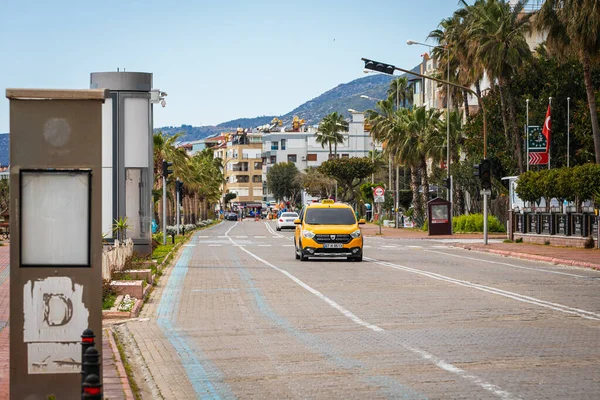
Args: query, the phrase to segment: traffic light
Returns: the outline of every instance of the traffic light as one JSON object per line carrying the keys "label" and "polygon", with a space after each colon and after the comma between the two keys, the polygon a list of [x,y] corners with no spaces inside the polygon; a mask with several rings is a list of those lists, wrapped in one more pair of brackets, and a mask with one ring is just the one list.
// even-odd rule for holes
{"label": "traffic light", "polygon": [[451,178],[449,177],[444,179],[444,187],[448,188],[446,189],[451,189]]}
{"label": "traffic light", "polygon": [[168,162],[165,160],[163,160],[162,167],[162,175],[166,180],[168,177],[168,175],[173,173],[173,170],[169,169],[173,164],[172,162]]}
{"label": "traffic light", "polygon": [[385,64],[380,62],[375,61],[366,59],[363,59],[365,63],[365,64],[364,68],[367,69],[388,74],[393,75],[395,70],[395,66],[389,64]]}
{"label": "traffic light", "polygon": [[488,190],[486,189],[491,189],[491,176],[492,170],[491,172],[492,166],[491,161],[487,159],[485,159],[481,161],[479,168],[479,175],[481,182],[482,188]]}
{"label": "traffic light", "polygon": [[180,205],[182,205],[184,185],[182,181],[177,180],[176,183],[176,190],[179,195],[179,199]]}

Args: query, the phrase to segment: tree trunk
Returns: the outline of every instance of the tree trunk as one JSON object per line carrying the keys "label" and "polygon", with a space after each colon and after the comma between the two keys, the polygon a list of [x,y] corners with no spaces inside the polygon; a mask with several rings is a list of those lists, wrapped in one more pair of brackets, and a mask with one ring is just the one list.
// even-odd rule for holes
{"label": "tree trunk", "polygon": [[415,167],[411,167],[410,172],[410,179],[411,177],[410,185],[412,193],[413,216],[413,223],[417,218],[417,217],[422,215],[421,212],[422,209],[421,204],[421,197],[419,193],[419,186],[417,169]]}
{"label": "tree trunk", "polygon": [[465,89],[465,91],[463,91],[463,97],[465,112],[464,110],[465,118],[468,121],[470,118],[469,108],[468,97],[468,93]]}
{"label": "tree trunk", "polygon": [[426,161],[424,158],[421,162],[420,168],[421,176],[421,185],[423,188],[423,206],[427,206],[426,205],[429,200],[429,189],[428,185],[427,166]]}
{"label": "tree trunk", "polygon": [[507,114],[507,110],[505,96],[503,88],[504,84],[503,79],[499,79],[498,87],[500,96],[501,104],[501,111],[503,124],[506,143],[510,146],[509,125]]}
{"label": "tree trunk", "polygon": [[332,145],[331,141],[328,141],[329,147],[329,158],[330,160],[333,153],[332,152]]}
{"label": "tree trunk", "polygon": [[518,165],[518,169],[520,173],[524,173],[523,164],[524,166],[523,159],[521,131],[518,126],[517,122],[515,109],[514,102],[511,97],[510,93],[507,93],[508,109],[511,129],[512,131],[512,139],[514,143],[514,150]]}
{"label": "tree trunk", "polygon": [[476,92],[479,98],[481,98],[481,89],[480,82],[478,79],[475,83]]}
{"label": "tree trunk", "polygon": [[600,129],[597,111],[597,107],[591,73],[589,56],[585,55],[581,56],[584,73],[584,79],[591,121],[594,144],[594,149],[596,164],[600,164]]}

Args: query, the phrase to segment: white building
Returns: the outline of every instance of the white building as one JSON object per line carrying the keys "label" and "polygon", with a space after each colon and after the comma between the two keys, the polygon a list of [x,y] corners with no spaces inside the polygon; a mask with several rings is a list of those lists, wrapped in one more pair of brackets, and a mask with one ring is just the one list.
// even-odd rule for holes
{"label": "white building", "polygon": [[[318,167],[323,162],[329,159],[329,146],[322,147],[316,140],[318,129],[309,126],[302,132],[274,132],[264,133],[262,138],[263,148],[262,156],[263,162],[263,179],[264,201],[273,201],[273,195],[267,191],[267,173],[274,164],[281,162],[293,162],[300,171],[304,171],[310,167]],[[343,143],[337,145],[337,154],[338,158],[361,157],[367,157],[374,146],[369,133],[365,128],[364,118],[364,112],[351,111],[352,119],[349,123],[349,131],[344,133],[345,139]],[[381,145],[377,144],[375,148],[381,152]]]}

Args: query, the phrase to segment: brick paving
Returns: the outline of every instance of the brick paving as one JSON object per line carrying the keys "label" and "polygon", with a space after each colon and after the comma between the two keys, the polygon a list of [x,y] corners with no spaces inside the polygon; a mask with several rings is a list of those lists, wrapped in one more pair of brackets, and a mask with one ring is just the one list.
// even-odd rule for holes
{"label": "brick paving", "polygon": [[[358,325],[314,294],[234,245],[223,235],[234,223],[224,223],[196,237],[173,268],[163,277],[140,321],[127,323],[161,392],[165,399],[210,397],[217,398],[519,398],[594,398],[600,390],[600,379],[594,367],[600,359],[600,351],[593,347],[599,323],[539,305],[566,304],[599,313],[599,296],[594,271],[569,271],[578,277],[551,274],[559,267],[540,268],[531,262],[522,270],[494,264],[485,269],[481,261],[469,261],[436,255],[437,246],[411,246],[427,235],[395,237],[409,241],[388,241],[393,232],[385,231],[382,239],[369,239],[372,244],[366,255],[464,279],[455,284],[417,275],[416,270],[403,272],[377,266],[371,262],[355,263],[314,261],[294,262],[289,240],[264,229],[263,223],[239,223],[231,234],[238,246],[244,246],[261,258],[288,272],[358,316],[383,329],[377,333]],[[468,280],[550,301],[533,305],[528,297],[510,298],[464,286]],[[395,251],[384,244],[403,242]],[[480,239],[479,234],[461,238]]]}

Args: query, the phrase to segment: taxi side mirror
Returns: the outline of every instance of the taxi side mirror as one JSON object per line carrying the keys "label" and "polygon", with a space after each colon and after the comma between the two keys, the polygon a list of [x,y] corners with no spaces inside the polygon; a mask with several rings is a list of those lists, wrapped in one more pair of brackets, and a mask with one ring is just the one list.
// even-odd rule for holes
{"label": "taxi side mirror", "polygon": [[360,219],[358,222],[359,225],[362,225],[366,223],[365,219]]}
{"label": "taxi side mirror", "polygon": [[298,225],[301,224],[301,220],[299,219],[295,219],[294,222],[294,224]]}

